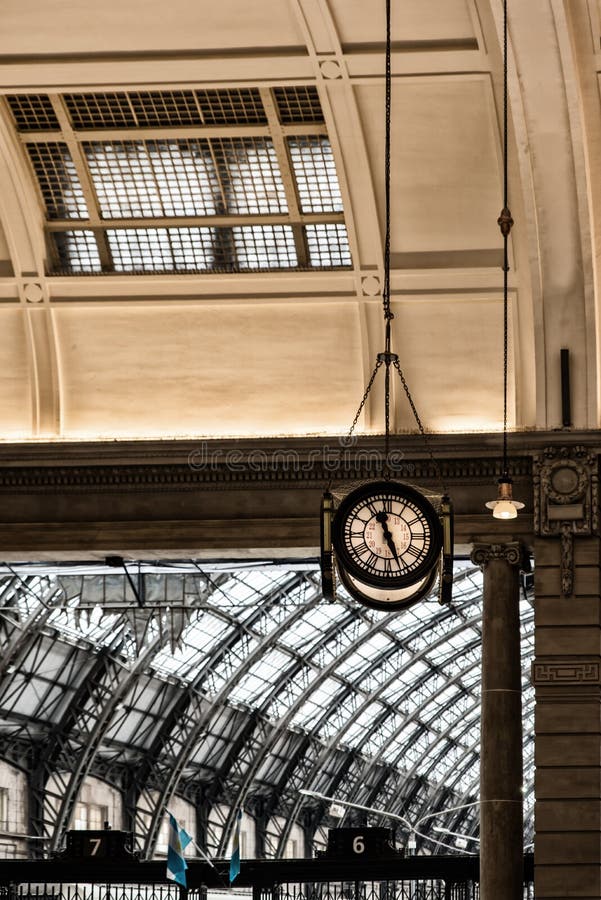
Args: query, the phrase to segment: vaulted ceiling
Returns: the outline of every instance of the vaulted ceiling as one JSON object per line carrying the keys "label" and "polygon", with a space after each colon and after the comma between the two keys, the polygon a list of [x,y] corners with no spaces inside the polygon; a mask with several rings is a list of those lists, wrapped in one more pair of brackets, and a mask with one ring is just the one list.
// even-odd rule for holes
{"label": "vaulted ceiling", "polygon": [[[384,90],[383,69],[384,4],[359,0],[172,1],[167,16],[164,4],[107,0],[103,4],[5,0],[0,48],[3,95],[0,119],[0,350],[0,417],[3,440],[336,434],[348,430],[382,342]],[[426,427],[442,432],[496,430],[502,422],[502,307],[501,238],[496,222],[502,203],[501,0],[400,0],[393,2],[392,267],[393,340]],[[571,350],[574,425],[594,429],[599,423],[598,287],[596,278],[601,132],[599,3],[595,0],[509,0],[510,206],[516,223],[511,236],[510,309],[510,423],[520,429],[551,429],[560,425],[559,349]],[[109,146],[144,143],[149,158],[166,147],[211,147],[234,136],[248,148],[254,126],[272,142],[281,164],[286,214],[260,207],[250,225],[272,228],[279,247],[290,238],[287,261],[264,248],[225,268],[147,262],[161,255],[157,230],[169,231],[170,253],[197,260],[204,227],[236,236],[244,229],[245,208],[126,211],[107,208],[102,174]],[[102,95],[116,96],[170,98],[194,96],[200,119],[117,121],[111,130],[97,120],[73,120],[73,96],[89,107]],[[288,169],[298,135],[329,142],[343,209],[304,205],[298,170]],[[60,162],[53,185],[39,180],[32,144],[56,167],[54,144],[68,145],[86,202],[76,222],[49,212],[48,194],[73,191]],[[255,90],[265,107],[266,125],[203,119],[202,98]],[[56,250],[71,227],[100,247],[99,265],[60,266]],[[277,115],[278,96],[308,91],[318,97],[323,121],[306,125]],[[58,127],[23,129],[14,111],[29,95],[59,114]],[[365,431],[381,431],[381,397],[376,389],[359,425]],[[399,384],[395,386],[395,429],[415,429]],[[349,251],[332,251],[325,221],[347,233]]]}

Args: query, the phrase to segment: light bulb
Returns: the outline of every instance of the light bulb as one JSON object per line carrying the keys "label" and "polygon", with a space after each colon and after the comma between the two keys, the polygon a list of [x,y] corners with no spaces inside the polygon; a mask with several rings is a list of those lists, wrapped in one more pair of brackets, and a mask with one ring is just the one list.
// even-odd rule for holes
{"label": "light bulb", "polygon": [[517,517],[517,510],[513,502],[508,500],[501,500],[496,502],[493,511],[493,517],[500,519],[511,519]]}

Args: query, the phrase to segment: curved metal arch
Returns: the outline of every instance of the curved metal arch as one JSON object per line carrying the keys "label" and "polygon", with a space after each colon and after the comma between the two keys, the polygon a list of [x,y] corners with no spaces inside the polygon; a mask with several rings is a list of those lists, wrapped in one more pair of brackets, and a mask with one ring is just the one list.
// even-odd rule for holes
{"label": "curved metal arch", "polygon": [[[387,771],[398,774],[398,769],[395,762],[389,762],[384,765],[378,757],[374,757],[374,766],[370,764],[367,768],[363,763],[363,769],[359,781],[363,784],[365,784],[367,776],[372,770],[383,768]],[[314,767],[312,778],[317,774],[318,766],[322,765],[328,759],[330,754],[335,748],[330,748],[327,754],[322,754]],[[414,773],[412,771],[403,776],[403,781],[410,783]],[[422,727],[422,731],[426,729],[426,724],[416,718],[417,724]],[[367,800],[362,800],[363,804],[369,806],[374,805],[368,796]],[[387,708],[379,718],[384,719],[390,714]],[[450,698],[448,702],[445,704],[445,708],[451,706],[455,698]],[[463,673],[459,673],[454,680],[459,680]],[[296,806],[301,806],[302,800],[297,800]],[[405,719],[402,726],[404,728],[409,720]],[[286,841],[286,836],[283,834],[281,841]],[[292,820],[290,817],[287,824],[290,825]],[[413,734],[411,739],[415,739],[415,734]],[[343,819],[349,813],[345,812]],[[425,700],[422,707],[428,702]],[[369,732],[373,731],[373,727]],[[373,794],[373,786],[371,792]],[[330,789],[327,793],[331,793]],[[386,778],[390,776],[386,775]]]}
{"label": "curved metal arch", "polygon": [[[471,650],[479,644],[480,640],[473,640],[470,644],[460,648],[459,656],[463,655],[467,651]],[[398,753],[392,761],[393,766],[397,766],[399,758],[404,752],[406,745],[402,745],[399,749]],[[479,661],[474,661],[474,663],[461,672],[461,676],[465,677],[466,673],[472,671],[479,663]],[[448,728],[447,731],[433,742],[433,746],[444,739],[447,739]],[[390,737],[392,739],[405,727],[406,723],[405,721],[402,726],[393,733]],[[414,765],[413,769],[408,773],[407,777],[415,773],[416,766]],[[406,695],[406,693],[398,699],[399,703]],[[522,660],[526,655],[525,651],[522,655]],[[473,620],[471,620],[465,623],[466,625]],[[428,698],[425,703],[425,706],[428,702]],[[465,728],[461,733],[465,733]],[[372,765],[376,762],[374,759]],[[457,657],[456,656],[451,658],[453,659]]]}
{"label": "curved metal arch", "polygon": [[[530,810],[524,819],[524,837],[531,837],[534,829],[534,803],[529,803]],[[449,828],[456,831],[463,827],[462,823],[464,818],[467,818],[467,812],[463,813],[461,811],[450,814]],[[524,756],[524,769],[527,770],[534,759],[534,742],[530,741],[530,752]],[[460,803],[464,803],[467,798],[475,795],[476,785],[474,781],[465,791]],[[471,835],[475,834],[479,829],[479,822],[474,820],[471,823],[472,828]],[[533,791],[534,787],[533,780],[530,783],[530,789],[527,796],[533,799]]]}
{"label": "curved metal arch", "polygon": [[[212,649],[202,667],[184,691],[177,695],[170,709],[166,712],[163,725],[157,734],[145,758],[142,767],[135,773],[135,794],[130,814],[138,826],[135,830],[141,834],[146,833],[146,839],[142,848],[145,856],[150,857],[154,851],[162,819],[170,797],[175,789],[162,801],[161,776],[165,771],[161,756],[168,755],[172,758],[181,753],[182,737],[191,741],[195,741],[218,702],[217,698],[227,693],[233,685],[251,666],[265,643],[259,639],[257,648],[234,671],[213,700],[209,701],[198,692],[198,687],[209,673],[224,660],[237,644],[247,636],[249,629],[265,615],[266,609],[274,606],[280,599],[283,591],[293,589],[302,583],[304,578],[302,573],[295,573],[291,578],[268,593],[265,603],[255,608],[250,616],[242,622],[219,607],[209,606],[208,611],[232,627],[232,631]],[[148,810],[143,810],[138,802],[148,785],[158,784],[159,802],[151,801]],[[228,575],[215,589],[215,582],[212,578],[210,597],[231,579]],[[289,626],[292,616],[282,620],[280,628]],[[150,822],[145,818],[150,814]]]}
{"label": "curved metal arch", "polygon": [[[211,706],[207,713],[208,718],[216,710],[221,709],[221,701],[225,699],[237,682],[263,653],[269,647],[276,644],[279,637],[297,618],[302,617],[310,606],[317,605],[321,600],[321,596],[312,580],[309,580],[310,587],[315,589],[315,593],[310,603],[297,607],[291,616],[281,622],[277,629],[266,635],[253,653],[236,671],[230,680],[222,686],[220,693],[214,697]],[[259,724],[261,720],[260,713],[269,706],[275,696],[284,689],[294,675],[307,661],[303,658],[298,658],[294,666],[286,671],[286,679],[277,683],[274,688],[267,696],[262,705],[255,710],[255,718]],[[236,762],[229,753],[224,755],[220,769],[214,771],[214,776],[219,780]],[[341,628],[341,623],[336,623],[327,632],[320,636],[317,646],[326,643],[329,635],[338,633]],[[347,622],[352,622],[356,617],[349,611],[347,615]],[[252,729],[245,728],[245,733],[252,739]]]}
{"label": "curved metal arch", "polygon": [[[309,581],[310,586],[314,592],[313,597],[303,605],[296,606],[290,615],[282,620],[275,630],[261,637],[255,649],[234,672],[231,678],[226,681],[211,701],[204,701],[204,707],[194,721],[189,721],[186,734],[181,727],[180,736],[184,738],[167,764],[163,765],[160,756],[156,761],[154,769],[164,774],[158,800],[154,805],[156,811],[151,820],[147,833],[145,856],[151,855],[157,840],[161,817],[175,792],[182,773],[192,754],[198,738],[209,722],[214,712],[219,709],[223,701],[265,651],[275,645],[279,636],[309,609],[320,601],[320,595],[315,585]],[[255,620],[265,614],[265,609],[263,605],[256,612]],[[287,682],[283,681],[276,686],[276,690],[282,690]],[[302,664],[300,660],[291,668],[296,672]],[[229,769],[232,762],[228,753],[225,757]],[[281,595],[281,589],[274,593],[274,600]],[[220,773],[218,769],[214,776],[219,779]],[[303,581],[302,574],[296,581]],[[244,628],[248,629],[248,623],[244,623]],[[286,673],[289,679],[291,669]],[[170,742],[168,735],[166,743]]]}
{"label": "curved metal arch", "polygon": [[[308,783],[304,774],[310,766],[311,770],[310,779],[315,771],[320,771],[331,755],[335,754],[344,733],[362,712],[384,690],[383,686],[379,686],[378,690],[362,703],[328,741],[327,747],[323,747],[317,758],[312,761],[308,755],[301,757],[302,767],[296,768],[297,758],[286,769],[289,777],[280,779],[280,802],[284,793],[290,793],[296,799],[292,812],[287,811],[278,841],[276,856],[282,855],[286,844],[302,803],[302,798],[298,796],[299,785]],[[408,650],[398,636],[382,629],[380,633],[391,635],[391,645],[385,653],[378,656],[372,663],[368,663],[365,669],[361,671],[359,677],[363,679],[373,674],[395,655]],[[336,694],[320,716],[312,725],[308,735],[313,738],[318,735],[323,723],[331,718],[333,708],[337,707],[349,696],[357,693],[357,684],[353,682],[348,684],[341,694]],[[377,721],[386,719],[394,710],[389,702],[383,701],[384,708]],[[385,685],[389,684],[395,675],[386,679]],[[314,747],[318,748],[318,743],[314,740]],[[347,676],[338,676],[346,679]]]}
{"label": "curved metal arch", "polygon": [[95,688],[102,680],[109,665],[109,650],[104,650],[91,659],[90,665],[74,694],[60,721],[51,728],[33,763],[39,792],[35,809],[29,811],[34,834],[44,834],[52,841],[54,823],[48,820],[48,811],[54,810],[57,815],[66,780],[60,785],[61,789],[57,795],[57,804],[53,805],[52,796],[47,787],[48,779],[53,775],[60,779],[60,758],[65,755],[70,732],[76,725],[78,717],[82,715],[92,696]]}
{"label": "curved metal arch", "polygon": [[[464,769],[466,769],[474,764],[474,761],[477,757],[476,744],[473,744],[471,748],[467,749],[461,758],[467,757],[467,762]],[[420,816],[427,809],[431,809],[433,804],[432,796],[430,795],[425,799]],[[467,722],[465,727],[458,736],[459,737],[473,727],[475,716]],[[398,756],[393,762],[394,772],[398,771]],[[411,771],[413,779],[415,778],[418,766],[416,764]],[[403,780],[409,782],[410,780],[410,772]],[[441,790],[448,790],[448,784],[444,784]],[[358,790],[357,789],[352,799],[357,800]],[[375,805],[375,799],[374,799],[367,805]],[[473,709],[477,709],[479,714],[479,708],[476,703]],[[394,796],[399,797],[398,789]],[[454,765],[458,764],[455,761]]]}
{"label": "curved metal arch", "polygon": [[[462,778],[465,773],[467,766],[460,769],[456,768],[461,765],[465,759],[470,758],[475,752],[474,748],[477,744],[473,744],[472,747],[466,749],[464,753],[454,764],[455,774],[455,778],[449,782],[445,782],[445,787],[448,787],[454,791],[456,783]],[[463,797],[474,792],[478,786],[475,780],[464,789]],[[534,694],[528,700],[523,709],[529,711],[534,708],[535,702]],[[470,721],[470,725],[474,724]]]}
{"label": "curved metal arch", "polygon": [[[0,659],[0,679],[4,678],[9,667],[17,664],[25,656],[35,639],[43,630],[48,620],[58,607],[52,601],[61,597],[62,589],[52,593],[49,598],[38,598],[40,606],[23,622],[13,622],[12,635],[12,641],[7,629],[8,642],[2,647],[2,653]],[[21,590],[28,590],[34,593],[28,581],[42,580],[41,576],[14,577],[10,577],[10,583],[20,582]],[[52,581],[48,578],[48,586],[50,587]],[[15,591],[13,597],[19,592]],[[9,584],[7,590],[11,589]]]}
{"label": "curved metal arch", "polygon": [[[452,656],[446,658],[440,663],[441,667],[449,665],[455,660],[464,656],[479,645],[481,638],[477,635],[468,645],[458,648]],[[458,629],[451,629],[445,633],[437,643],[446,643],[454,633],[460,632],[471,625],[480,623],[481,615],[479,609],[477,614],[462,622]],[[363,710],[366,706],[373,702],[379,692],[375,693],[357,710],[331,740],[332,745],[339,741],[342,734]],[[439,762],[445,747],[453,736],[453,724],[451,723],[445,733],[439,737],[443,746],[440,752],[432,762],[430,769]],[[473,668],[480,664],[479,660],[474,659],[472,664],[462,670],[446,684],[460,683]],[[432,701],[431,695],[423,700],[418,709],[413,711],[411,717],[419,722],[419,711],[427,710]],[[282,833],[280,840],[280,848],[284,845],[293,817],[288,816],[286,832]],[[446,710],[451,707],[457,698],[452,696],[442,708]],[[481,596],[477,595],[467,599],[467,605],[479,602]],[[421,630],[425,632],[434,628],[433,623],[430,619]],[[423,683],[432,678],[433,672],[425,672],[422,679]],[[295,809],[297,814],[302,801],[297,801]],[[326,752],[320,756],[320,761],[327,758]],[[411,633],[411,638],[415,639],[416,631]],[[472,725],[471,721],[465,730],[469,730]],[[467,573],[467,575],[474,574],[472,570]],[[400,747],[399,755],[404,751]],[[405,777],[409,778],[411,773]],[[387,715],[384,711],[383,716]]]}
{"label": "curved metal arch", "polygon": [[[440,801],[437,798],[446,793],[455,791],[455,785],[464,777],[465,773],[477,763],[478,756],[475,743],[472,748],[464,753],[459,762],[464,761],[464,763],[458,771],[454,780],[450,782],[443,782],[438,790],[433,796],[428,805],[428,809]],[[478,788],[478,780],[476,779],[467,785],[462,794],[460,794],[456,805],[459,806],[471,801],[477,796]],[[532,760],[534,751],[532,743],[532,750],[530,754],[524,758],[524,770],[526,770],[528,763]],[[454,821],[453,817],[455,814],[460,822],[463,813],[460,812],[456,813],[451,813],[451,822],[450,827],[454,830],[458,829],[452,825]],[[421,814],[425,814],[426,808],[425,806],[421,809]],[[534,707],[534,698],[532,698],[529,705]],[[476,825],[473,826],[472,833],[477,831]],[[528,793],[532,795],[532,788]]]}
{"label": "curved metal arch", "polygon": [[[80,711],[80,728],[73,728],[72,733],[78,733],[78,747],[76,751],[70,746],[66,763],[72,767],[64,784],[60,805],[56,813],[50,849],[55,850],[59,848],[62,835],[67,826],[78,794],[84,779],[90,772],[97,753],[115,712],[115,708],[135,681],[144,673],[148,660],[157,649],[153,643],[145,651],[139,655],[131,669],[125,669],[121,662],[109,656],[101,684],[93,684],[87,700],[97,703],[97,709],[90,709],[89,701]],[[57,767],[53,773],[60,776],[61,770]]]}
{"label": "curved metal arch", "polygon": [[[419,659],[426,657],[431,650],[448,642],[449,638],[462,632],[466,627],[470,627],[476,622],[480,622],[481,615],[479,613],[471,618],[462,621],[460,625],[447,631],[434,642],[427,645],[420,653],[412,655],[408,662],[398,671],[394,673],[380,685],[376,691],[369,695],[338,731],[330,738],[326,747],[316,763],[307,783],[310,786],[320,768],[343,738],[345,732],[369,706],[375,702],[388,687]],[[415,638],[416,634],[425,634],[437,625],[456,614],[446,609],[433,619],[427,620],[423,627],[405,637],[404,641]],[[300,796],[288,816],[286,827],[281,836],[279,851],[284,846],[293,823],[297,818],[304,801]],[[465,654],[466,647],[462,646],[451,656],[444,659],[444,664],[451,663],[457,658]],[[366,739],[370,738],[386,714],[384,710],[382,714],[366,733]],[[420,684],[425,684],[436,672],[431,669],[420,678]],[[391,637],[398,642],[394,648],[395,653],[402,645],[396,633],[391,633]],[[396,699],[395,703],[400,704],[407,696],[409,689]],[[464,574],[461,581],[473,575],[475,570],[471,569]],[[480,596],[467,599],[466,604],[479,601]],[[475,638],[472,646],[477,646],[482,638]],[[459,674],[464,675],[465,669]]]}
{"label": "curved metal arch", "polygon": [[[54,813],[54,820],[45,824],[50,829],[51,849],[57,849],[70,818],[74,804],[84,779],[90,773],[99,749],[112,721],[117,706],[145,672],[149,659],[169,640],[159,632],[138,655],[133,665],[128,669],[116,654],[123,645],[123,633],[129,623],[127,612],[119,616],[114,628],[116,636],[111,649],[107,648],[106,662],[101,679],[97,682],[90,682],[90,689],[84,702],[72,718],[70,737],[64,736],[60,749],[60,754],[55,756],[53,774],[61,780],[59,801],[54,808],[46,801],[46,809]],[[44,800],[50,800],[47,791]],[[61,767],[61,756],[65,758]]]}
{"label": "curved metal arch", "polygon": [[[400,726],[390,736],[391,739],[411,721],[415,720],[418,725],[425,727],[425,723],[419,720],[416,714],[417,711],[413,711],[410,716],[405,718]],[[426,684],[429,679],[441,672],[430,669],[422,678],[422,683]],[[462,647],[455,651],[454,655],[444,662],[448,662],[464,655],[466,647]],[[376,767],[379,763],[378,757],[374,757],[370,762],[366,770],[366,774],[371,769],[372,765]],[[448,635],[456,633],[462,630],[462,627],[448,632],[446,636],[439,639],[438,643],[444,643]],[[397,765],[398,756],[402,755],[404,746],[400,746],[397,757],[389,763],[393,766]],[[423,709],[429,704],[432,695],[430,695],[422,701],[419,709]],[[466,671],[470,671],[472,667],[467,670],[462,670],[452,681],[458,680],[464,676]],[[425,654],[428,650],[424,650],[422,653],[413,657],[406,668],[412,664],[415,659]],[[408,688],[406,692],[396,701],[401,703],[410,689]],[[379,690],[375,695],[370,698],[366,705],[373,702],[374,696],[378,696]],[[382,690],[386,688],[392,679],[391,678],[387,684],[382,686]],[[373,732],[373,728],[367,732],[368,735]],[[397,673],[392,677],[397,678],[399,673]],[[480,642],[475,640],[474,645]],[[470,650],[472,645],[468,645]]]}
{"label": "curved metal arch", "polygon": [[[363,610],[353,609],[353,620],[360,618],[368,623],[367,631],[363,633],[348,644],[343,653],[321,670],[315,680],[300,694],[268,737],[261,749],[249,762],[246,771],[242,776],[241,783],[235,796],[235,805],[231,807],[225,824],[219,851],[224,852],[235,821],[236,810],[242,806],[256,772],[273,745],[276,738],[288,725],[298,710],[306,701],[311,692],[335,672],[336,666],[356,649],[361,642],[379,630],[395,616],[394,612],[387,614],[383,619],[370,621]],[[338,625],[335,629],[330,629],[334,634],[341,629]]]}
{"label": "curved metal arch", "polygon": [[[467,732],[471,730],[480,714],[480,705],[477,699],[470,708],[463,713],[464,726],[459,732],[452,734],[453,724],[449,726],[428,749],[429,751],[439,743],[442,744],[441,751],[425,773],[420,769],[419,774],[426,778],[433,767],[442,757],[451,737],[457,743]],[[474,741],[471,746],[466,748],[460,757],[453,762],[454,770],[464,759],[468,759],[470,765],[473,765],[473,761],[477,756],[476,747],[478,742]],[[458,778],[450,782],[443,777],[442,781],[441,790],[453,790]],[[418,767],[422,764],[417,761],[407,773],[407,779],[418,774]],[[399,757],[404,749],[391,761],[397,770]],[[526,709],[535,702],[531,699],[524,709]],[[475,666],[463,671],[471,671]],[[469,795],[470,789],[468,788],[465,793]],[[464,770],[460,770],[462,775]]]}

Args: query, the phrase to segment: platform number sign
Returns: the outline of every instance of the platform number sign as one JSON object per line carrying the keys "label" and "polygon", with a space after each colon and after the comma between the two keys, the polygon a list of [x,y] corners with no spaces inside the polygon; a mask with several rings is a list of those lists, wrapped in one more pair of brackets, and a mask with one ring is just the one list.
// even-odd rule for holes
{"label": "platform number sign", "polygon": [[349,860],[353,859],[376,858],[388,857],[396,854],[392,829],[386,828],[338,828],[330,830],[328,836],[328,845],[326,853],[328,857],[344,858]]}
{"label": "platform number sign", "polygon": [[118,830],[104,829],[100,830],[69,830],[66,835],[66,844],[62,855],[67,858],[74,859],[80,859],[99,860],[132,858],[133,838],[132,833]]}
{"label": "platform number sign", "polygon": [[95,837],[93,838],[88,838],[88,852],[86,855],[92,856],[103,855],[105,854],[99,854],[99,850],[104,843],[102,837]]}

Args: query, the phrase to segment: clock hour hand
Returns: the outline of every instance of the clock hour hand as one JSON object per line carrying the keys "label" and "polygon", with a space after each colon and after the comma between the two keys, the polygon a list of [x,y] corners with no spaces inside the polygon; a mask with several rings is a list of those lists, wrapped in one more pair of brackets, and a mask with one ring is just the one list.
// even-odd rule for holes
{"label": "clock hour hand", "polygon": [[384,538],[396,561],[399,562],[398,552],[397,551],[392,534],[387,525],[388,517],[386,512],[383,511],[376,514],[376,520],[382,524],[383,530]]}

